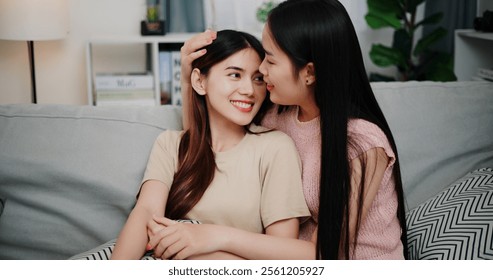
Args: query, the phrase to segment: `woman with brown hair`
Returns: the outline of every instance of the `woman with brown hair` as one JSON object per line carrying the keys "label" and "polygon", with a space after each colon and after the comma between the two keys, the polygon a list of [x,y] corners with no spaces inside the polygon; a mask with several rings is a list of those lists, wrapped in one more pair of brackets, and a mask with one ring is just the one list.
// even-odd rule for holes
{"label": "woman with brown hair", "polygon": [[[260,117],[268,106],[269,99],[259,67],[264,57],[264,51],[257,38],[242,32],[226,30],[218,32],[216,41],[206,48],[207,53],[192,63],[191,85],[193,89],[188,109],[191,126],[185,131],[164,131],[158,137],[151,152],[136,204],[118,238],[111,259],[140,259],[147,250],[153,249],[157,257],[167,258],[180,257],[166,254],[165,249],[170,247],[179,252],[186,253],[186,242],[180,241],[185,236],[175,234],[173,226],[155,233],[149,228],[154,218],[165,216],[173,220],[188,219],[200,221],[202,227],[211,224],[239,229],[245,232],[278,236],[283,240],[297,239],[300,222],[298,218],[310,216],[301,188],[301,163],[292,140],[282,132],[271,130],[255,125],[256,117]],[[218,253],[206,256],[212,258],[235,258],[234,254]],[[159,235],[159,243],[149,247],[149,236]],[[275,259],[283,256],[275,254]]]}

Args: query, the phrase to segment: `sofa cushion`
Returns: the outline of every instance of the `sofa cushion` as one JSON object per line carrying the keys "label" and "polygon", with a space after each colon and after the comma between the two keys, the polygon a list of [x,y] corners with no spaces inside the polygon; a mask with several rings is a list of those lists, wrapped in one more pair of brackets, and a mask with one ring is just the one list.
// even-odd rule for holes
{"label": "sofa cushion", "polygon": [[446,189],[408,213],[407,218],[409,251],[411,259],[493,259],[493,168],[482,168],[469,173]]}
{"label": "sofa cushion", "polygon": [[4,200],[4,211],[0,218],[0,259],[65,259],[94,247],[117,236],[135,202],[135,197],[143,175],[150,150],[157,135],[164,129],[181,129],[181,108],[171,106],[142,108],[138,107],[97,107],[89,106],[16,104],[18,105],[0,105],[0,198]]}
{"label": "sofa cushion", "polygon": [[471,81],[449,82],[412,81],[408,82],[372,83],[372,87],[379,103],[385,114],[394,135],[400,159],[402,178],[408,210],[412,209],[438,193],[468,172],[484,167],[493,167],[493,86],[492,82]]}

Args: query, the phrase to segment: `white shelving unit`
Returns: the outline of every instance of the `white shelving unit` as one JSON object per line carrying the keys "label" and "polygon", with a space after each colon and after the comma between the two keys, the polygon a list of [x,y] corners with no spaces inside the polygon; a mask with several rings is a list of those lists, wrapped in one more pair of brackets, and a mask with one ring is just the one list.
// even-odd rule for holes
{"label": "white shelving unit", "polygon": [[486,68],[493,68],[493,33],[480,32],[473,30],[456,30],[455,35],[454,71],[459,81],[465,81],[472,80],[476,74],[479,67]]}
{"label": "white shelving unit", "polygon": [[[133,45],[141,45],[145,47],[149,43],[151,52],[150,61],[151,70],[154,80],[154,89],[156,105],[160,105],[160,84],[159,61],[158,57],[159,53],[159,44],[181,44],[194,35],[194,33],[170,33],[163,36],[146,36],[122,37],[94,38],[87,42],[86,51],[88,101],[89,105],[95,105],[95,96],[94,85],[95,77],[94,64],[98,63],[93,56],[93,48],[97,46],[113,46],[113,47]],[[120,62],[115,61],[115,65]]]}

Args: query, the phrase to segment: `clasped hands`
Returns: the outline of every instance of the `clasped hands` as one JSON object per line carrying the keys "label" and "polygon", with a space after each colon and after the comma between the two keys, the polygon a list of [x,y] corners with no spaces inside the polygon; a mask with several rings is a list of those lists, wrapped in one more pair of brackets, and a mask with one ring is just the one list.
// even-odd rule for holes
{"label": "clasped hands", "polygon": [[208,224],[198,224],[182,223],[163,217],[154,216],[147,224],[147,230],[149,241],[145,250],[154,250],[153,254],[155,258],[168,259],[177,259],[181,260],[186,259],[203,254],[211,253],[220,250],[221,242],[221,235],[216,232],[218,229],[216,226]]}

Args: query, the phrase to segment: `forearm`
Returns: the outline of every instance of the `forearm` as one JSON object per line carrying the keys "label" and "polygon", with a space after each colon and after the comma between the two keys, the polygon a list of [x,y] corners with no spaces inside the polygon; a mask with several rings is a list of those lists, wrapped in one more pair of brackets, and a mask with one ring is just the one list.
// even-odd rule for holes
{"label": "forearm", "polygon": [[146,246],[148,241],[146,224],[146,220],[150,219],[151,217],[147,211],[140,209],[134,209],[131,213],[120,234],[115,245],[115,247],[112,254],[111,259],[140,259],[144,255]]}
{"label": "forearm", "polygon": [[305,241],[296,239],[249,232],[238,229],[226,227],[221,227],[221,230],[224,237],[224,241],[221,250],[240,256],[247,259],[315,259],[315,244],[309,241]]}
{"label": "forearm", "polygon": [[245,259],[241,257],[228,252],[221,251],[217,251],[215,252],[209,253],[192,256],[186,259],[190,260],[243,260]]}

